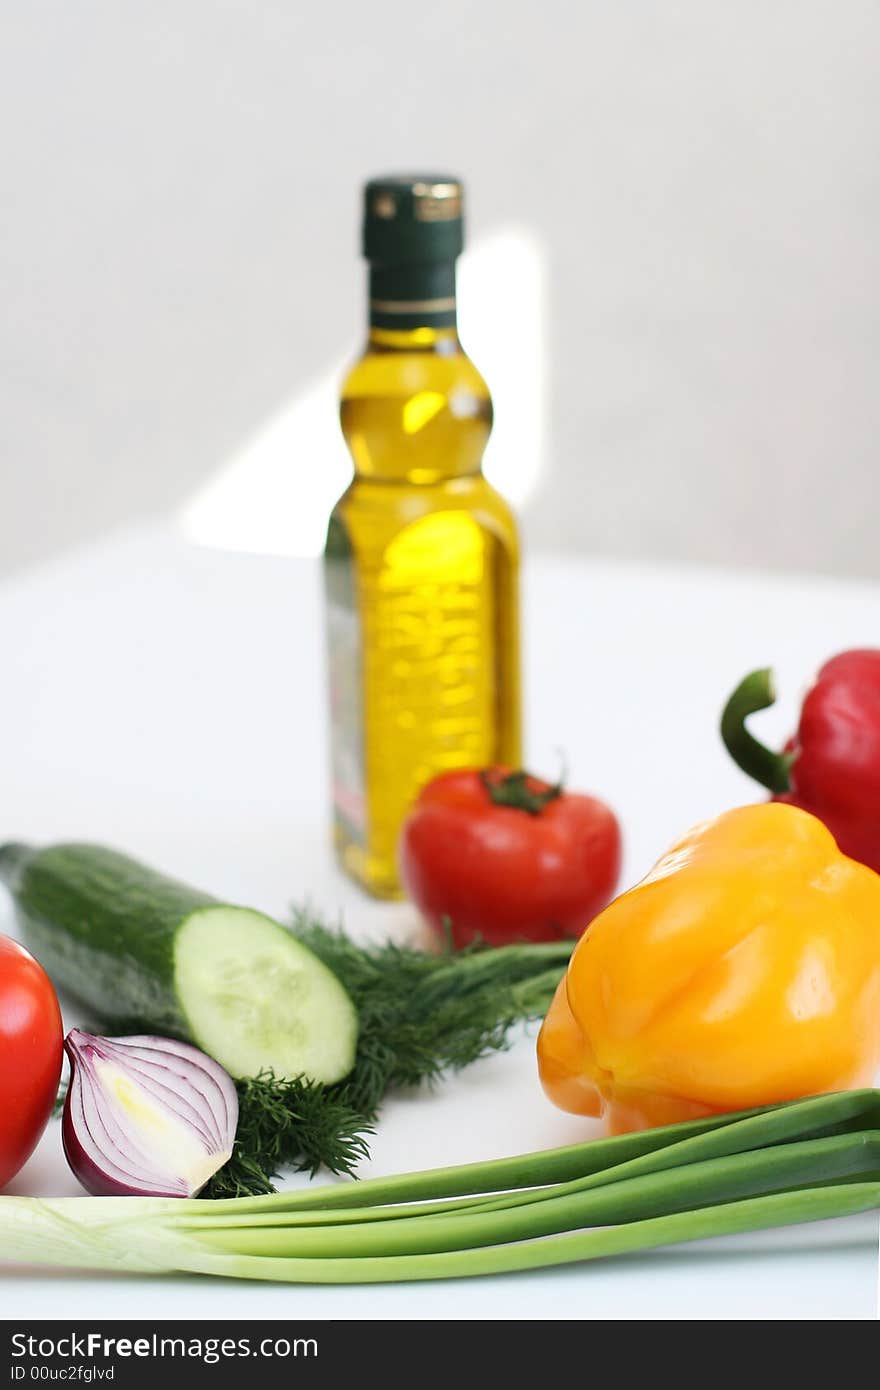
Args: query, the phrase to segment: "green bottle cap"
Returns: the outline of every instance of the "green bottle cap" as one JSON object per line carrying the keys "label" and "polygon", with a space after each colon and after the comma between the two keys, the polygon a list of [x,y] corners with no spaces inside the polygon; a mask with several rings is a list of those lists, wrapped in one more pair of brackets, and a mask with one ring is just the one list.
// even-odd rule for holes
{"label": "green bottle cap", "polygon": [[363,229],[363,249],[365,257],[372,265],[391,267],[454,261],[463,248],[463,189],[460,179],[436,175],[408,175],[372,179],[366,184]]}

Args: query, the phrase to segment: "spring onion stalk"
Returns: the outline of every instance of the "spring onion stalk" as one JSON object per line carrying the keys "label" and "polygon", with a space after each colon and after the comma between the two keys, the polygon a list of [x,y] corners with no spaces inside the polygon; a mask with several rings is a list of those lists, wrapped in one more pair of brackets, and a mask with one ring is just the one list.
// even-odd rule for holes
{"label": "spring onion stalk", "polygon": [[[8,1261],[142,1272],[196,1272],[232,1277],[314,1283],[351,1283],[458,1277],[537,1268],[705,1238],[850,1214],[880,1208],[880,1093],[862,1090],[751,1112],[509,1160],[364,1182],[350,1187],[210,1202],[153,1197],[39,1199],[0,1197],[0,1257]],[[349,1208],[337,1199],[357,1190],[360,1202]]]}
{"label": "spring onion stalk", "polygon": [[880,1182],[822,1189],[806,1189],[603,1228],[590,1229],[537,1241],[440,1253],[351,1259],[288,1259],[269,1256],[211,1255],[203,1251],[182,1269],[195,1272],[297,1283],[370,1283],[441,1279],[523,1271],[649,1249],[665,1245],[849,1215],[880,1208]]}
{"label": "spring onion stalk", "polygon": [[[188,1231],[176,1229],[178,1201],[158,1198],[92,1198],[48,1200],[9,1197],[0,1199],[0,1242],[5,1260],[82,1269],[107,1269],[133,1273],[199,1273],[236,1278],[312,1284],[349,1284],[441,1279],[521,1271],[583,1261],[681,1243],[856,1214],[880,1208],[880,1181],[800,1189],[619,1224],[576,1231],[537,1240],[443,1252],[399,1255],[315,1258],[241,1253],[233,1244],[217,1249]],[[115,1212],[71,1212],[69,1203],[111,1205]],[[135,1212],[131,1208],[143,1201],[151,1210]]]}
{"label": "spring onion stalk", "polygon": [[429,1215],[417,1215],[379,1223],[326,1225],[310,1230],[299,1225],[253,1224],[247,1227],[218,1226],[209,1215],[179,1222],[179,1229],[196,1233],[206,1246],[238,1253],[316,1258],[345,1258],[432,1253],[524,1241],[589,1227],[612,1225],[779,1191],[880,1178],[880,1136],[871,1136],[869,1144],[841,1136],[690,1165],[674,1174],[658,1173],[611,1183],[595,1190],[562,1192],[538,1203]]}
{"label": "spring onion stalk", "polygon": [[[508,1209],[660,1171],[794,1140],[848,1135],[864,1128],[873,1136],[872,1124],[880,1124],[880,1109],[874,1091],[841,1093],[763,1110],[730,1114],[711,1120],[681,1123],[657,1129],[515,1158],[428,1171],[386,1179],[365,1180],[354,1184],[213,1203],[209,1211],[199,1204],[195,1217],[219,1226],[221,1215],[231,1224],[273,1224],[283,1209],[286,1224],[320,1225],[368,1221],[469,1210]],[[475,1195],[446,1199],[448,1191],[464,1191],[467,1184]],[[576,1175],[561,1182],[553,1180],[558,1173]]]}
{"label": "spring onion stalk", "polygon": [[[247,1214],[268,1211],[335,1211],[356,1207],[377,1208],[384,1204],[419,1203],[434,1199],[478,1196],[472,1200],[486,1200],[494,1194],[543,1188],[558,1182],[576,1181],[594,1174],[607,1177],[615,1169],[630,1177],[633,1173],[776,1143],[880,1127],[880,1090],[862,1089],[825,1095],[749,1111],[733,1112],[530,1154],[406,1174],[214,1202],[212,1212],[230,1210]],[[641,1160],[640,1169],[624,1171],[622,1165]]]}

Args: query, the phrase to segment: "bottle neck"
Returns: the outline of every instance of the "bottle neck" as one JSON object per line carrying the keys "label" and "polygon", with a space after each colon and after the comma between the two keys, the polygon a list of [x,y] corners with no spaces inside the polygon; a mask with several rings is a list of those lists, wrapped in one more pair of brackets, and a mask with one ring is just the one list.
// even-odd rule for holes
{"label": "bottle neck", "polygon": [[419,330],[455,332],[456,326],[456,287],[455,260],[393,266],[371,263],[369,271],[369,325],[372,338],[374,332],[410,335]]}
{"label": "bottle neck", "polygon": [[368,335],[367,350],[372,353],[424,353],[447,357],[461,354],[462,349],[456,328],[433,328],[424,326],[411,329],[384,329],[371,326]]}
{"label": "bottle neck", "polygon": [[485,381],[462,349],[455,322],[455,282],[454,262],[407,268],[405,273],[371,266],[371,300],[368,344],[343,383],[340,406],[342,427],[359,480],[432,485],[479,474],[482,454],[491,428],[492,404]]}

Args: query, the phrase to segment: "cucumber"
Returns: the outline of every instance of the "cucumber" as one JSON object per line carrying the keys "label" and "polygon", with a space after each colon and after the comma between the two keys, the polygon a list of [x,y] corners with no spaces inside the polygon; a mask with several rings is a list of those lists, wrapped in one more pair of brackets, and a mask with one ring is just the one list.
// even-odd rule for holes
{"label": "cucumber", "polygon": [[326,1083],[338,1081],[354,1067],[358,1017],[351,999],[332,971],[280,924],[255,910],[224,904],[112,850],[89,844],[63,844],[39,850],[20,845],[0,846],[0,878],[12,892],[21,938],[60,988],[85,1005],[104,1022],[124,1020],[127,1030],[174,1036],[195,1043],[239,1079],[270,1068],[278,1078],[304,1076]]}

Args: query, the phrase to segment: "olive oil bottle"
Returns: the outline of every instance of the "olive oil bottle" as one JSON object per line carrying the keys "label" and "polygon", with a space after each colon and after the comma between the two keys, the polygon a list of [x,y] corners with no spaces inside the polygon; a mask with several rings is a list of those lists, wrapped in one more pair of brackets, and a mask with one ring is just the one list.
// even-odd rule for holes
{"label": "olive oil bottle", "polygon": [[455,262],[463,244],[462,187],[456,179],[427,176],[374,179],[366,187],[362,246],[369,265],[369,329],[367,345],[342,386],[341,424],[354,464],[354,479],[331,513],[325,553],[335,843],[343,868],[375,896],[398,896],[396,848],[401,822],[422,784],[444,769],[520,761],[517,533],[511,510],[481,474],[481,458],[491,429],[493,405],[485,382],[462,348],[456,329]]}

